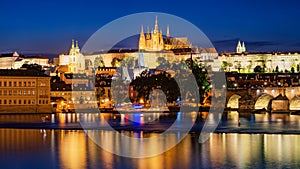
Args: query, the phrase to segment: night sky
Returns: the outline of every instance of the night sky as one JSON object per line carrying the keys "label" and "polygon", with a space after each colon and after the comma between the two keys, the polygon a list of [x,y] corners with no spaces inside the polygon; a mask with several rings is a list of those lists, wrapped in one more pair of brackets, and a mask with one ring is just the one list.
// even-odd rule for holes
{"label": "night sky", "polygon": [[0,53],[15,51],[26,54],[44,54],[50,56],[54,56],[60,53],[66,53],[70,47],[71,39],[75,39],[79,40],[80,46],[96,31],[103,26],[113,20],[126,15],[141,12],[160,12],[172,14],[187,20],[194,24],[202,30],[214,44],[219,53],[234,51],[238,40],[245,41],[248,51],[252,52],[263,51],[300,51],[300,24],[299,20],[300,12],[300,2],[296,0],[282,1],[283,0],[243,1],[216,1],[208,0],[204,1],[174,0],[159,0],[155,1],[151,0],[144,1],[140,0],[128,1],[123,0],[119,1],[75,1],[62,1],[54,0],[46,2],[42,1],[25,1],[1,0],[0,4],[1,10],[0,23]]}

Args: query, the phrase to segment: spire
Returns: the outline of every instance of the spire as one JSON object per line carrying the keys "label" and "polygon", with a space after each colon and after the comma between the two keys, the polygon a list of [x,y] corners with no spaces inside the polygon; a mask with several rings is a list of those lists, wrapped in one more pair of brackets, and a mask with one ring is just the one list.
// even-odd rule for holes
{"label": "spire", "polygon": [[246,52],[246,49],[244,41],[242,44],[242,52]]}
{"label": "spire", "polygon": [[74,39],[72,39],[72,44],[71,48],[74,48]]}
{"label": "spire", "polygon": [[242,53],[242,49],[241,42],[239,40],[236,48],[236,53]]}
{"label": "spire", "polygon": [[141,27],[141,29],[139,41],[139,50],[144,50],[145,48],[146,43],[145,42],[145,37],[143,28],[143,24]]}
{"label": "spire", "polygon": [[76,44],[75,48],[79,48],[78,41],[76,39]]}
{"label": "spire", "polygon": [[143,24],[142,26],[141,24],[141,30],[140,35],[144,34]]}
{"label": "spire", "polygon": [[169,25],[167,25],[167,29],[166,36],[168,39],[170,36],[170,34]]}
{"label": "spire", "polygon": [[159,33],[158,22],[158,17],[156,16],[155,26],[154,31],[154,33]]}

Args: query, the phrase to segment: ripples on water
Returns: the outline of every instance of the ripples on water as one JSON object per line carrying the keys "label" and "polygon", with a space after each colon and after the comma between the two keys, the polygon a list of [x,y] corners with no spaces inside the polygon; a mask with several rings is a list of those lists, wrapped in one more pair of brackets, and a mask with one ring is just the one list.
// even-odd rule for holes
{"label": "ripples on water", "polygon": [[[180,143],[169,151],[151,158],[138,159],[134,159],[117,156],[105,151],[99,147],[86,136],[83,131],[77,130],[49,130],[25,129],[1,129],[0,132],[0,156],[1,168],[66,168],[76,169],[89,168],[153,168],[157,169],[164,168],[300,168],[300,151],[299,147],[300,139],[300,135],[279,135],[257,134],[213,134],[211,138],[203,144],[198,144],[198,134],[190,134]],[[168,135],[170,141],[176,137],[176,132]],[[144,147],[146,149],[155,149],[157,144],[163,143],[154,143],[154,146]],[[112,136],[115,134],[108,131],[106,136]],[[132,136],[137,135],[143,135],[143,133],[132,133]],[[157,134],[150,133],[151,137]],[[111,146],[117,146],[112,143]]]}
{"label": "ripples on water", "polygon": [[[82,130],[55,130],[33,129],[12,129],[2,128],[0,131],[0,168],[41,168],[45,169],[50,168],[123,168],[161,168],[300,168],[300,135],[296,134],[237,134],[233,133],[229,134],[213,134],[211,138],[203,144],[198,143],[199,132],[193,132],[187,135],[178,145],[166,152],[150,158],[136,159],[126,158],[111,154],[95,144]],[[295,115],[273,114],[252,114],[240,115],[236,112],[232,112],[222,118],[219,128],[225,131],[233,131],[237,129],[282,132],[293,131],[293,133],[299,133],[300,116]],[[106,113],[102,114],[84,114],[89,121],[102,125],[104,120],[114,125],[131,125],[135,126],[152,125],[157,126],[163,124],[170,125],[176,119],[185,118],[186,115],[191,115],[197,123],[203,123],[208,115],[207,113],[184,114],[180,113],[174,114],[161,114],[157,113],[145,114],[141,113],[137,114],[120,115]],[[67,128],[80,127],[80,114],[72,113],[74,114],[63,114],[49,115],[46,122],[51,127]],[[0,122],[2,127],[10,123],[14,125],[23,124],[42,124],[41,118],[47,116],[42,114],[36,115],[0,115]],[[118,138],[115,132],[111,131],[101,130],[102,134],[108,139],[109,145],[113,148],[121,145],[129,147],[130,143],[123,143],[117,142]],[[144,138],[156,136],[160,132],[146,132],[128,129],[119,131],[129,136],[139,138]],[[145,149],[151,151],[168,143],[156,142],[144,148]],[[174,132],[167,135],[167,141],[173,142],[177,138],[179,133]],[[238,126],[238,119],[241,119],[241,127]],[[132,147],[133,150],[137,148]]]}
{"label": "ripples on water", "polygon": [[[45,127],[47,128],[70,129],[81,129],[80,120],[84,119],[86,122],[90,123],[96,127],[105,127],[107,121],[110,125],[123,130],[132,130],[137,127],[147,131],[163,131],[171,126],[175,120],[179,120],[189,117],[198,125],[195,125],[192,131],[200,132],[203,124],[208,116],[211,115],[206,112],[200,112],[198,113],[135,113],[127,114],[97,113],[70,113],[54,114],[46,115],[48,114],[10,115],[0,115],[0,127],[33,128]],[[225,132],[266,133],[281,133],[300,134],[300,115],[278,114],[240,114],[237,112],[233,111],[223,115],[217,131],[221,133]],[[41,125],[42,121],[42,117],[47,117],[45,125]],[[238,121],[240,118],[241,126],[238,125]]]}

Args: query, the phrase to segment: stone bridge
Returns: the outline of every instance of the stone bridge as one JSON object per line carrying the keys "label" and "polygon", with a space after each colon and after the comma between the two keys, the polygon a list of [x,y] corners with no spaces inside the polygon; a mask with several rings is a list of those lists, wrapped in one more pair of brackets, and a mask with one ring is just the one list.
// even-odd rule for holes
{"label": "stone bridge", "polygon": [[[266,87],[258,89],[229,89],[227,90],[226,99],[226,106],[227,108],[238,109],[260,109],[264,108],[271,111],[274,106],[278,106],[281,107],[281,110],[300,110],[300,86],[296,86],[298,87]],[[271,106],[272,100],[276,100],[281,102],[276,102],[272,103],[277,105]]]}

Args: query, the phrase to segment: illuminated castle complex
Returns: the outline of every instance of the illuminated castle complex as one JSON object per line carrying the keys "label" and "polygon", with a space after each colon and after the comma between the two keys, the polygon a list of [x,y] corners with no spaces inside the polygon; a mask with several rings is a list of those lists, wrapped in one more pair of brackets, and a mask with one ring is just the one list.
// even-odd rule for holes
{"label": "illuminated castle complex", "polygon": [[158,18],[156,16],[155,27],[154,25],[154,30],[150,32],[149,27],[148,27],[146,35],[144,32],[144,29],[142,25],[140,34],[139,43],[139,47],[138,45],[139,50],[152,51],[158,51],[174,49],[179,48],[189,48],[190,46],[190,44],[187,37],[177,38],[170,37],[170,30],[168,25],[167,27],[166,36],[164,37],[161,29],[159,30],[158,22]]}

